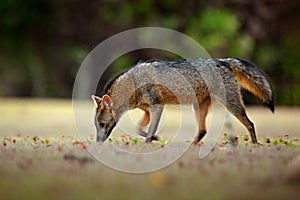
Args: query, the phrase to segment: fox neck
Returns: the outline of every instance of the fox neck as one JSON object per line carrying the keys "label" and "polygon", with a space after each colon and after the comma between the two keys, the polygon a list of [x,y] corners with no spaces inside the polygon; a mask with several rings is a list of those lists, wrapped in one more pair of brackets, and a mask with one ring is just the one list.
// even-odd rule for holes
{"label": "fox neck", "polygon": [[126,73],[116,79],[107,91],[107,94],[111,97],[113,104],[113,108],[117,122],[118,122],[122,115],[127,111],[131,109],[135,108],[135,99],[134,101],[135,95],[135,86],[133,81],[130,77],[128,73]]}
{"label": "fox neck", "polygon": [[117,109],[114,109],[116,120],[118,122],[124,113],[129,110],[129,107],[126,105],[122,105],[118,107],[115,108]]}
{"label": "fox neck", "polygon": [[113,104],[113,109],[112,107],[115,117],[116,121],[118,122],[120,118],[121,118],[124,113],[131,109],[133,109],[136,107],[133,103],[131,96],[128,96],[125,94],[124,93],[120,95],[120,93],[110,93],[109,96],[110,94]]}

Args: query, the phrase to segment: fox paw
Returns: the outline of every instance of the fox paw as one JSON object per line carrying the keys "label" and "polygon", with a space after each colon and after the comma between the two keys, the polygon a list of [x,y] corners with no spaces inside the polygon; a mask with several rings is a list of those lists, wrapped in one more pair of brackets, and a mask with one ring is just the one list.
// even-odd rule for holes
{"label": "fox paw", "polygon": [[147,135],[147,133],[141,130],[137,133],[141,136],[144,137],[148,136]]}
{"label": "fox paw", "polygon": [[139,131],[138,134],[142,136],[147,138],[147,140],[146,138],[146,142],[157,141],[159,141],[159,137],[156,135],[154,135],[150,138],[148,138],[147,137],[147,133],[143,131]]}
{"label": "fox paw", "polygon": [[151,137],[152,141],[159,141],[159,137],[156,135],[154,135]]}
{"label": "fox paw", "polygon": [[158,141],[159,139],[159,137],[155,135],[151,136],[153,137],[148,138],[147,137],[145,142],[147,143],[151,143],[153,141]]}

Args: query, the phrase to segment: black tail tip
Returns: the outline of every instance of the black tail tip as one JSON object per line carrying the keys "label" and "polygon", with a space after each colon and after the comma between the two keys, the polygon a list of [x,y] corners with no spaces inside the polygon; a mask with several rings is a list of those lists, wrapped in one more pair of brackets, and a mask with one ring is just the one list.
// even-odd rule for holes
{"label": "black tail tip", "polygon": [[274,103],[273,101],[270,101],[263,104],[266,106],[274,113],[275,110]]}

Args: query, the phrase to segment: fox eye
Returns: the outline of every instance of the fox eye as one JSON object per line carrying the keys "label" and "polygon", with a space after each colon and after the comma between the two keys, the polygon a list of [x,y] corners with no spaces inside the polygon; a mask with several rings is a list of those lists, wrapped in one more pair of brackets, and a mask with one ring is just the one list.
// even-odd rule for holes
{"label": "fox eye", "polygon": [[104,128],[105,126],[105,124],[103,123],[99,123],[100,128]]}

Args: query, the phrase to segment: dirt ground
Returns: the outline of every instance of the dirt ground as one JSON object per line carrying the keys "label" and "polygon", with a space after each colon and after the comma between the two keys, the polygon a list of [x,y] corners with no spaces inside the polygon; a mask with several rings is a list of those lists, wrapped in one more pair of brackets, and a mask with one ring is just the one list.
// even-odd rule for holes
{"label": "dirt ground", "polygon": [[[104,165],[88,153],[86,149],[94,143],[93,127],[87,129],[89,140],[83,142],[77,133],[73,116],[71,100],[15,99],[0,99],[0,111],[1,115],[0,126],[0,191],[1,199],[136,199],[280,199],[298,199],[300,195],[300,148],[298,139],[300,135],[300,107],[277,107],[274,115],[264,107],[247,107],[247,113],[256,126],[258,138],[262,145],[254,145],[249,142],[246,129],[231,116],[225,118],[230,122],[230,126],[225,126],[216,146],[205,158],[199,160],[198,153],[202,145],[193,145],[186,151],[182,157],[169,166],[155,172],[139,174],[125,173],[114,170]],[[174,150],[179,149],[181,144],[188,141],[173,142],[168,139],[178,123],[176,116],[178,112],[175,108],[168,108],[165,115],[163,126],[160,134],[163,141],[145,144],[141,138],[125,136],[119,128],[114,131],[107,143],[116,145],[124,149],[162,149],[169,145],[173,145]],[[209,116],[208,124],[218,124],[218,114]],[[90,102],[86,108],[87,112],[82,117],[92,119]],[[192,129],[190,124],[185,124],[187,133]],[[233,141],[231,135],[239,137]]]}

